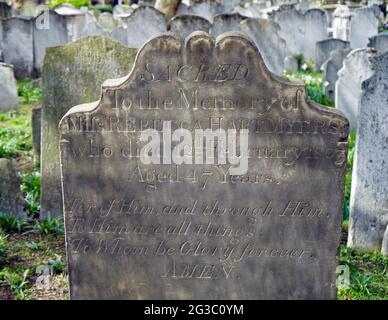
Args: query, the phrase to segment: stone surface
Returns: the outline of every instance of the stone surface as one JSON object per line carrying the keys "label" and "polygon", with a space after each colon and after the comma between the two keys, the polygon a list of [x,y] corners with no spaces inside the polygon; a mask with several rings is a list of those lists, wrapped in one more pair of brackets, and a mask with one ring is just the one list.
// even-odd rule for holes
{"label": "stone surface", "polygon": [[[34,56],[34,75],[39,76],[41,72],[42,65],[45,54],[47,48],[65,44],[69,41],[67,30],[66,18],[62,16],[55,12],[50,10],[48,14],[49,23],[46,28],[38,28],[34,24],[34,34],[33,38],[34,50],[33,52]],[[37,17],[38,21],[43,14]]]}
{"label": "stone surface", "polygon": [[347,48],[348,49],[337,49],[331,52],[329,57],[322,66],[323,72],[323,76],[325,83],[325,94],[330,100],[335,101],[335,88],[336,82],[338,78],[338,71],[342,68],[345,57],[350,53],[351,49]]}
{"label": "stone surface", "polygon": [[355,11],[350,23],[349,39],[351,47],[353,49],[366,47],[368,43],[369,38],[378,34],[378,20],[375,15],[374,9],[365,7],[367,8],[360,8]]}
{"label": "stone surface", "polygon": [[377,35],[370,38],[369,37],[368,47],[371,47],[376,49],[381,53],[388,51],[388,33],[381,33]]}
{"label": "stone surface", "polygon": [[18,97],[16,81],[14,75],[13,66],[8,64],[2,63],[0,61],[0,111],[10,110],[12,109],[16,109],[18,105]]}
{"label": "stone surface", "polygon": [[288,49],[292,55],[300,54],[304,55],[305,60],[315,59],[315,46],[317,42],[326,39],[328,35],[328,23],[325,11],[318,9],[312,9],[308,10],[304,13],[301,12],[292,7],[285,7],[288,9],[281,10],[274,12],[274,21],[278,23],[280,27],[280,37],[286,41]]}
{"label": "stone surface", "polygon": [[208,1],[203,1],[195,3],[187,7],[183,6],[178,8],[177,15],[182,14],[188,14],[200,16],[206,19],[212,23],[215,16],[221,14],[231,13],[238,4],[239,4],[240,0],[226,0],[216,1],[206,0]]}
{"label": "stone surface", "polygon": [[247,19],[242,22],[240,27],[242,32],[252,38],[258,48],[265,63],[271,72],[281,75],[284,69],[284,58],[288,55],[287,44],[280,36],[280,27],[274,21],[258,18],[260,19]]}
{"label": "stone surface", "polygon": [[339,39],[345,41],[349,41],[350,23],[351,20],[353,16],[353,14],[348,7],[343,5],[339,5],[334,11],[332,15],[333,15],[332,27],[333,37],[334,38]]}
{"label": "stone surface", "polygon": [[132,48],[139,48],[147,41],[152,38],[162,34],[166,32],[167,28],[166,22],[164,14],[160,12],[152,7],[146,6],[141,6],[136,9],[133,12],[128,18],[127,22],[128,40],[128,46]]}
{"label": "stone surface", "polygon": [[42,106],[38,105],[40,106],[35,106],[32,110],[32,117],[31,121],[32,125],[32,135],[33,145],[34,161],[35,163],[40,162],[41,146],[41,122]]}
{"label": "stone surface", "polygon": [[388,70],[388,51],[383,54],[372,58],[374,75],[362,83],[361,109],[359,115],[359,124],[357,132],[356,148],[353,168],[351,196],[350,201],[350,212],[348,246],[364,251],[380,250],[388,222],[388,170],[386,170],[388,154]]}
{"label": "stone surface", "polygon": [[100,14],[97,19],[98,23],[104,31],[112,32],[117,26],[117,22],[114,19],[111,13],[107,12],[104,12]]}
{"label": "stone surface", "polygon": [[348,119],[350,124],[350,130],[356,130],[358,123],[359,110],[362,105],[360,105],[359,101],[361,94],[361,86],[362,82],[372,76],[372,66],[369,60],[372,56],[376,54],[376,50],[369,48],[362,49],[358,49],[354,50],[347,55],[343,62],[343,66],[338,73],[338,79],[336,83],[335,94],[335,104],[337,109],[341,110]]}
{"label": "stone surface", "polygon": [[3,48],[4,60],[5,62],[14,66],[14,72],[16,78],[32,77],[34,69],[34,51],[33,36],[34,18],[18,17],[2,20],[3,30]]}
{"label": "stone surface", "polygon": [[10,18],[12,15],[11,6],[9,5],[5,2],[0,2],[0,18]]}
{"label": "stone surface", "polygon": [[288,72],[294,72],[298,71],[298,63],[294,57],[292,56],[286,56],[284,60],[284,70]]}
{"label": "stone surface", "polygon": [[218,15],[214,17],[214,20],[212,25],[210,34],[214,37],[216,37],[221,34],[226,32],[235,31],[241,31],[240,24],[242,21],[246,19],[247,18],[237,13],[232,13],[234,14],[224,14]]}
{"label": "stone surface", "polygon": [[13,215],[18,216],[23,216],[24,203],[20,188],[20,183],[19,178],[15,169],[10,159],[0,158],[0,213]]}
{"label": "stone surface", "polygon": [[[342,216],[344,175],[346,164],[348,126],[346,119],[335,110],[326,108],[307,100],[305,87],[269,73],[252,41],[236,33],[229,33],[219,36],[216,41],[200,31],[183,42],[167,34],[151,40],[139,51],[134,69],[128,77],[104,82],[100,101],[77,106],[70,110],[60,123],[60,141],[67,245],[71,298],[77,299],[336,299],[335,284]],[[205,165],[198,164],[197,149],[194,163],[175,164],[167,154],[162,164],[144,164],[137,156],[144,144],[140,142],[140,130],[155,128],[154,134],[159,134],[162,126],[168,127],[169,122],[176,138],[178,128],[185,128],[185,133],[199,134],[204,128],[219,136],[217,129],[238,130],[239,134],[248,134],[248,144],[241,144],[241,166],[247,169],[236,172],[237,168],[221,161],[223,156],[212,158],[208,154]],[[215,149],[206,138],[206,152],[221,151],[219,138]],[[191,137],[179,144],[188,153]],[[164,153],[170,151],[168,138],[163,147]],[[235,132],[228,130],[230,144]],[[229,144],[228,154],[232,156],[234,148]],[[249,148],[252,156],[246,157]]]}
{"label": "stone surface", "polygon": [[169,21],[169,30],[177,36],[183,39],[195,31],[200,31],[209,32],[211,25],[209,21],[204,18],[198,16],[186,15],[180,15],[173,18]]}
{"label": "stone surface", "polygon": [[350,43],[339,39],[330,38],[330,39],[323,40],[316,43],[315,64],[315,70],[318,71],[320,70],[322,65],[326,60],[330,58],[330,54],[334,51],[338,49],[346,49],[350,47]]}
{"label": "stone surface", "polygon": [[42,75],[43,104],[42,115],[41,169],[41,216],[46,217],[49,212],[54,216],[62,215],[62,198],[61,193],[58,142],[59,144],[58,123],[61,118],[73,105],[90,101],[98,98],[100,93],[100,86],[104,80],[123,76],[130,71],[134,58],[136,50],[125,47],[111,39],[99,37],[86,37],[67,45],[49,48],[45,57]]}
{"label": "stone surface", "polygon": [[387,256],[388,256],[388,223],[383,237],[383,239],[381,251],[382,255]]}

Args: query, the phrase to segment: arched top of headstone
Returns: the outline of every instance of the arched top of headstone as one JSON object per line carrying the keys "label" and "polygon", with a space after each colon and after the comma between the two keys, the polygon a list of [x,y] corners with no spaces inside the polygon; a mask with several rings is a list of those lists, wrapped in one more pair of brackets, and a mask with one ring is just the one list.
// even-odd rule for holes
{"label": "arched top of headstone", "polygon": [[[239,96],[244,91],[257,94],[263,97],[279,101],[277,108],[280,116],[284,112],[292,111],[306,119],[322,120],[334,118],[338,126],[335,130],[340,137],[347,137],[348,121],[338,111],[321,106],[307,99],[306,91],[304,85],[290,81],[286,78],[277,76],[268,70],[257,47],[248,37],[238,32],[226,32],[215,39],[206,33],[198,31],[193,33],[184,40],[180,40],[173,35],[165,34],[152,39],[145,44],[138,52],[132,70],[128,76],[118,79],[107,80],[103,83],[101,97],[99,101],[74,107],[62,119],[60,125],[60,133],[65,133],[68,129],[66,117],[80,113],[110,113],[114,109],[135,114],[139,111],[133,103],[126,105],[124,100],[120,100],[122,95],[136,96],[148,90],[163,95],[169,94],[179,96],[179,90],[191,90],[197,87],[204,96],[215,95],[224,93],[233,96],[239,89]],[[176,114],[177,110],[173,111],[175,103],[171,102],[171,106],[165,114]],[[187,108],[182,108],[182,112],[190,112]],[[161,115],[161,111],[152,110]],[[257,110],[258,114],[265,111]],[[199,112],[201,108],[193,110]]]}
{"label": "arched top of headstone", "polygon": [[388,51],[384,52],[384,53],[370,57],[369,60],[371,64],[371,67],[374,72],[374,74],[369,78],[362,83],[362,88],[364,92],[369,88],[373,89],[380,80],[381,83],[381,78],[388,79]]}

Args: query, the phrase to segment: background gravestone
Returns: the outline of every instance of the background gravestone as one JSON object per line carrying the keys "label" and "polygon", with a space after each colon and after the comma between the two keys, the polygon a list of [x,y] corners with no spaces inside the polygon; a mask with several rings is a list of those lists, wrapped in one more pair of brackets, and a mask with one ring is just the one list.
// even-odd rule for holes
{"label": "background gravestone", "polygon": [[45,57],[42,76],[43,105],[42,114],[41,147],[41,217],[46,217],[49,212],[54,216],[62,215],[62,203],[59,162],[59,149],[58,123],[62,116],[75,104],[84,103],[98,98],[100,93],[100,86],[104,80],[123,76],[130,71],[136,53],[135,49],[126,48],[117,42],[108,38],[98,37],[86,37],[67,45],[49,48]]}
{"label": "background gravestone", "polygon": [[14,66],[15,77],[18,79],[25,77],[32,77],[33,75],[34,64],[33,49],[33,37],[34,19],[25,17],[17,17],[3,20],[3,48],[4,60],[5,62]]}
{"label": "background gravestone", "polygon": [[370,77],[373,73],[371,64],[369,58],[376,54],[376,50],[369,48],[365,48],[363,49],[358,49],[354,50],[347,55],[343,62],[343,66],[338,73],[338,79],[336,83],[335,96],[335,104],[337,109],[341,110],[349,120],[350,127],[351,131],[357,129],[358,123],[359,112],[362,107],[359,101],[361,94],[361,86],[362,82]]}
{"label": "background gravestone", "polygon": [[388,52],[371,58],[374,74],[368,79],[362,83],[361,107],[359,114],[355,155],[353,168],[349,227],[348,246],[358,250],[366,251],[381,250],[384,236],[388,223],[388,173],[386,169],[388,153],[388,88]]}
{"label": "background gravestone", "polygon": [[338,78],[338,71],[342,68],[345,57],[350,53],[351,49],[347,48],[348,49],[337,49],[331,52],[330,56],[322,66],[323,71],[323,75],[326,84],[325,89],[325,94],[331,101],[335,101],[335,88],[336,82]]}
{"label": "background gravestone", "polygon": [[376,49],[381,53],[388,51],[388,33],[381,33],[377,35],[370,38],[369,37],[368,47],[371,47]]}
{"label": "background gravestone", "polygon": [[210,34],[214,37],[216,37],[221,34],[226,32],[233,31],[241,31],[240,24],[242,21],[246,19],[246,18],[237,13],[232,13],[234,14],[224,14],[218,15],[214,17],[214,20],[212,25]]}
{"label": "background gravestone", "polygon": [[0,63],[0,111],[15,109],[18,107],[18,97],[16,80],[15,79],[13,66],[5,63]]}
{"label": "background gravestone", "polygon": [[[77,299],[336,299],[336,273],[342,216],[344,176],[347,156],[347,121],[340,113],[307,100],[305,87],[269,73],[252,41],[236,33],[227,33],[215,39],[199,31],[183,41],[166,34],[151,40],[139,51],[134,69],[128,77],[104,82],[100,101],[74,107],[62,119],[59,127],[67,246],[71,298]],[[246,175],[232,175],[229,164],[143,164],[137,155],[142,143],[137,143],[141,129],[153,128],[160,133],[163,121],[171,121],[171,131],[181,127],[194,134],[195,129],[248,129],[250,156]]]}
{"label": "background gravestone", "polygon": [[23,208],[24,210],[24,204],[23,199],[20,188],[20,183],[19,178],[15,169],[10,159],[0,158],[0,213],[13,215],[18,216],[24,215]]}
{"label": "background gravestone", "polygon": [[323,63],[328,59],[329,59],[331,52],[338,49],[344,49],[349,48],[350,44],[351,43],[338,39],[330,38],[332,39],[328,39],[320,41],[319,40],[316,44],[315,63],[315,71],[319,71]]}
{"label": "background gravestone", "polygon": [[350,25],[349,39],[351,48],[353,49],[366,47],[368,43],[368,39],[373,36],[377,35],[378,31],[378,20],[375,15],[373,8],[363,7],[365,8],[360,8],[356,10],[354,15],[351,20]]}
{"label": "background gravestone", "polygon": [[146,6],[141,6],[133,11],[127,20],[128,46],[132,48],[140,48],[146,41],[163,33],[166,32],[167,28],[166,22],[164,14],[152,7]]}
{"label": "background gravestone", "polygon": [[193,31],[200,31],[209,32],[211,25],[209,21],[203,18],[198,16],[186,15],[182,15],[172,18],[169,22],[169,30],[179,37],[183,39],[190,35]]}
{"label": "background gravestone", "polygon": [[39,106],[35,106],[32,110],[31,122],[32,124],[32,137],[33,143],[34,163],[35,163],[39,161],[40,163],[41,145],[41,114],[42,108],[39,104]]}

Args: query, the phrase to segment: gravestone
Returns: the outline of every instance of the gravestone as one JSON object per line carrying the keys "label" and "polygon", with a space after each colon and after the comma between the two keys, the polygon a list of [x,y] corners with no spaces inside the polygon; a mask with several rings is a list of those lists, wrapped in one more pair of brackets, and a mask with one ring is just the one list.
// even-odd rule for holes
{"label": "gravestone", "polygon": [[140,6],[132,12],[132,14],[128,18],[127,22],[128,42],[128,46],[132,48],[139,48],[147,41],[151,38],[159,35],[166,32],[167,28],[166,21],[163,13],[160,12],[152,7],[146,6]]}
{"label": "gravestone", "polygon": [[100,86],[105,79],[123,76],[129,72],[133,62],[136,50],[125,47],[113,40],[101,37],[86,37],[72,43],[48,49],[45,57],[42,74],[43,107],[42,111],[41,144],[41,217],[46,217],[49,212],[54,216],[62,215],[62,197],[61,192],[58,142],[59,144],[58,124],[63,115],[75,104],[84,103],[99,97]]}
{"label": "gravestone", "polygon": [[31,122],[32,124],[32,135],[33,145],[34,163],[40,162],[41,146],[41,121],[42,107],[40,104],[39,106],[35,106],[32,110]]}
{"label": "gravestone", "polygon": [[198,16],[186,15],[179,15],[171,19],[168,24],[169,26],[169,30],[177,36],[183,39],[195,31],[200,31],[209,32],[211,25],[209,21],[203,18]]}
{"label": "gravestone", "polygon": [[326,40],[319,41],[316,43],[315,64],[315,71],[319,71],[320,70],[322,65],[326,60],[330,58],[330,54],[334,51],[340,49],[346,49],[350,47],[350,43],[339,39],[329,38],[331,39],[324,39]]}
{"label": "gravestone", "polygon": [[14,17],[2,21],[3,27],[3,48],[4,60],[5,62],[14,66],[15,77],[18,79],[26,77],[32,77],[34,69],[34,58],[33,54],[34,50],[33,37],[34,19],[25,17]]}
{"label": "gravestone", "polygon": [[10,18],[12,15],[12,9],[10,5],[9,5],[5,2],[0,2],[0,18]]}
{"label": "gravestone", "polygon": [[382,247],[381,251],[382,255],[387,256],[388,256],[388,223],[386,229],[387,230],[385,230],[383,238]]}
{"label": "gravestone", "polygon": [[342,68],[345,57],[350,53],[351,49],[347,48],[348,49],[337,49],[331,52],[329,57],[324,63],[322,67],[323,71],[323,77],[325,81],[325,94],[331,101],[335,101],[335,85],[338,78],[338,71]]}
{"label": "gravestone", "polygon": [[378,20],[376,17],[372,8],[365,7],[363,8],[359,8],[354,11],[354,15],[351,20],[350,25],[349,37],[350,45],[353,49],[366,47],[368,43],[369,38],[378,34]]}
{"label": "gravestone", "polygon": [[16,80],[15,79],[13,66],[5,63],[0,62],[0,112],[3,111],[15,109],[18,107],[18,97]]}
{"label": "gravestone", "polygon": [[339,39],[345,41],[349,41],[350,23],[351,20],[353,16],[353,14],[350,9],[346,6],[342,5],[339,5],[334,11],[332,15],[333,15],[332,27],[333,37],[334,38]]}
{"label": "gravestone", "polygon": [[377,35],[370,38],[369,37],[368,47],[371,47],[376,49],[381,53],[388,51],[388,33],[381,33]]}
{"label": "gravestone", "polygon": [[[34,36],[33,34],[34,52],[33,50],[34,58],[34,76],[40,76],[43,61],[45,54],[47,48],[65,44],[69,41],[67,30],[66,18],[53,11],[49,10],[48,13],[48,26],[43,26],[37,27],[36,24],[33,26]],[[37,17],[34,21],[38,21],[47,13],[43,13]]]}
{"label": "gravestone", "polygon": [[54,8],[57,13],[65,18],[67,27],[68,37],[70,41],[75,41],[81,37],[81,33],[84,28],[88,23],[91,18],[92,14],[86,10],[82,9],[76,9],[73,5],[65,4]]}
{"label": "gravestone", "polygon": [[287,43],[279,36],[280,28],[278,24],[273,21],[259,18],[260,19],[246,19],[241,24],[241,31],[253,40],[258,48],[265,63],[269,70],[277,75],[281,75],[284,70],[284,60],[288,53]]}
{"label": "gravestone", "polygon": [[[138,53],[133,71],[126,78],[105,81],[99,101],[74,107],[62,119],[59,126],[66,235],[71,297],[77,299],[336,299],[335,281],[342,216],[343,190],[347,153],[348,122],[338,111],[315,104],[307,99],[305,87],[274,75],[269,72],[253,42],[238,33],[227,33],[214,39],[202,32],[195,32],[185,42],[169,35],[162,35],[147,42]],[[141,141],[149,134],[154,137],[152,163],[146,164],[150,156]],[[161,150],[157,141],[163,127],[166,136]],[[237,132],[239,137],[239,161],[234,161]],[[192,135],[197,139],[195,155],[191,154]],[[179,134],[185,134],[185,140],[177,146],[169,137],[179,142]],[[226,132],[228,132],[228,162],[225,157]],[[162,161],[158,155],[162,149],[164,156]],[[201,137],[206,132],[205,146]],[[206,162],[202,153],[206,148]]]}
{"label": "gravestone", "polygon": [[388,154],[388,70],[388,51],[380,55],[371,58],[374,74],[362,83],[361,108],[359,112],[359,118],[353,172],[351,196],[350,201],[350,212],[348,246],[363,251],[381,250],[384,236],[388,223],[388,171],[386,170]]}
{"label": "gravestone", "polygon": [[292,56],[286,56],[284,60],[284,71],[292,73],[298,71],[299,68],[297,60]]}
{"label": "gravestone", "polygon": [[280,37],[286,41],[288,49],[292,55],[300,54],[304,55],[305,60],[315,59],[315,46],[317,42],[326,39],[328,35],[328,23],[325,11],[320,9],[311,9],[303,13],[297,10],[292,6],[285,6],[285,9],[274,12],[274,21],[280,25]]}
{"label": "gravestone", "polygon": [[210,34],[214,37],[216,37],[221,34],[226,32],[235,31],[241,31],[240,24],[242,21],[246,19],[246,17],[244,17],[237,13],[232,13],[234,14],[223,14],[215,16],[214,19],[211,29]]}
{"label": "gravestone", "polygon": [[97,19],[99,26],[105,31],[111,32],[112,31],[117,27],[117,23],[114,19],[111,13],[107,12],[104,12],[100,14]]}
{"label": "gravestone", "polygon": [[15,169],[10,159],[0,158],[0,213],[12,215],[17,216],[21,216],[25,215],[23,211],[24,207],[24,203],[23,198],[21,193],[20,184],[19,178]]}
{"label": "gravestone", "polygon": [[376,50],[369,48],[355,49],[347,55],[343,62],[343,66],[338,73],[338,79],[336,83],[335,94],[335,104],[337,109],[341,110],[349,121],[351,131],[356,130],[358,124],[359,110],[362,106],[359,101],[361,94],[361,86],[362,82],[372,76],[373,73],[372,66],[369,60],[372,56],[376,54]]}

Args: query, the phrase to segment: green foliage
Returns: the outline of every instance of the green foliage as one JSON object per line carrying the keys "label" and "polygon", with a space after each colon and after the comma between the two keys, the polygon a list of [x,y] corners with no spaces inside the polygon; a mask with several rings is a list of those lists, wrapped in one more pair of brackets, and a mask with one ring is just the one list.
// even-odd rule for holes
{"label": "green foliage", "polygon": [[21,130],[16,128],[12,128],[0,127],[0,158],[11,158],[17,155],[21,151],[27,151],[32,149],[31,135],[31,131],[25,130]]}
{"label": "green foliage", "polygon": [[26,205],[26,210],[31,217],[38,217],[40,210],[40,171],[33,171],[33,172],[21,175],[21,188],[25,199]]}
{"label": "green foliage", "polygon": [[20,232],[24,230],[28,225],[28,219],[25,217],[17,217],[12,215],[1,213],[0,214],[0,228],[5,231],[12,232],[10,231],[16,232]]}
{"label": "green foliage", "polygon": [[354,155],[355,151],[356,134],[357,133],[353,132],[349,134],[348,145],[348,153],[347,166],[345,180],[344,204],[344,217],[346,220],[349,216],[349,210],[350,196],[351,190],[352,172]]}
{"label": "green foliage", "polygon": [[4,269],[0,271],[0,284],[4,284],[9,285],[11,289],[14,293],[17,300],[22,300],[27,299],[27,296],[24,291],[27,287],[28,282],[27,278],[29,273],[29,269],[27,269],[21,272],[14,272],[12,271],[8,268],[4,268]]}
{"label": "green foliage", "polygon": [[64,234],[64,230],[63,221],[60,217],[55,218],[51,218],[51,216],[49,213],[47,218],[40,221],[37,221],[34,228],[37,232],[45,234],[59,235],[63,235]]}
{"label": "green foliage", "polygon": [[343,299],[360,299],[364,300],[368,299],[388,299],[388,258],[383,256],[377,251],[370,253],[360,253],[344,246],[341,247],[340,264],[349,267],[350,278],[349,289],[338,289],[338,298]]}
{"label": "green foliage", "polygon": [[47,264],[51,269],[53,273],[54,274],[58,274],[65,273],[66,271],[66,266],[62,261],[62,257],[59,255],[55,255],[55,259],[49,259],[47,262]]}
{"label": "green foliage", "polygon": [[89,0],[49,0],[48,2],[50,7],[53,8],[63,4],[70,4],[77,8],[80,8],[85,6],[88,7],[91,3],[91,1]]}
{"label": "green foliage", "polygon": [[0,229],[0,266],[4,264],[7,260],[6,255],[8,250],[7,249],[7,239],[8,235],[6,234]]}
{"label": "green foliage", "polygon": [[[324,84],[322,78],[322,72],[298,71],[294,73],[287,73],[285,74],[287,77],[301,80],[305,83],[308,96],[310,99],[320,104],[325,105],[329,107],[334,107],[334,103],[327,98],[325,94],[325,89]],[[310,67],[306,64],[301,68],[304,69],[309,70]]]}
{"label": "green foliage", "polygon": [[42,248],[41,243],[33,241],[29,242],[26,242],[25,244],[27,248],[31,250],[36,251],[40,250]]}
{"label": "green foliage", "polygon": [[19,80],[17,84],[18,94],[22,103],[31,104],[29,103],[37,102],[42,100],[42,93],[40,88],[34,88],[33,83],[32,85],[32,80],[28,79]]}
{"label": "green foliage", "polygon": [[293,57],[297,63],[298,69],[299,72],[301,70],[304,59],[304,55],[302,54],[297,54],[293,56]]}

